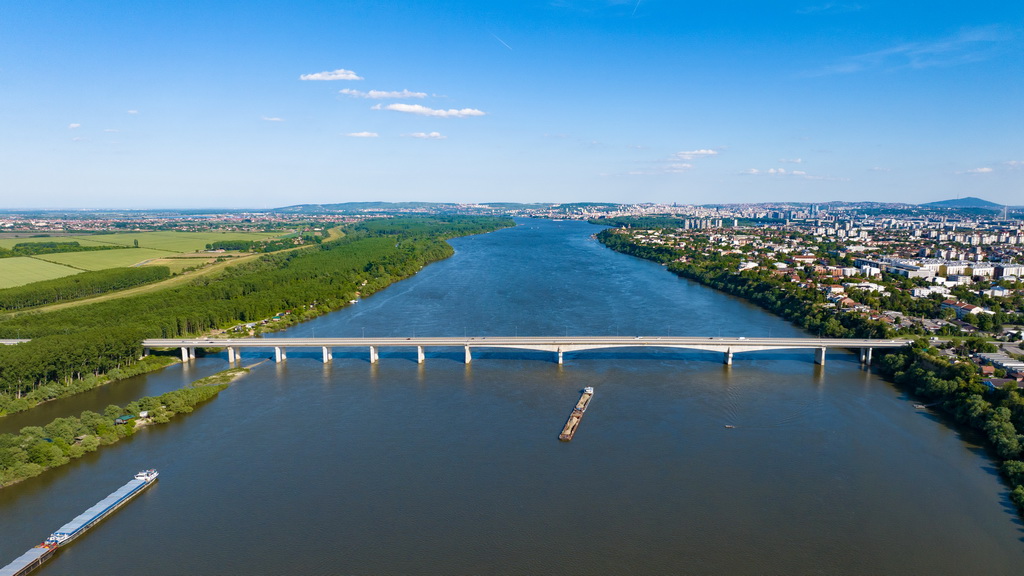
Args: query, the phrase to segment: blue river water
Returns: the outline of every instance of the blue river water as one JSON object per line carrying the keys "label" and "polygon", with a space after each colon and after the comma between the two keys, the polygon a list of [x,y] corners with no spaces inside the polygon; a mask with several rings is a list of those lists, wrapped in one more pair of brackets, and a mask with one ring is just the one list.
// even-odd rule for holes
{"label": "blue river water", "polygon": [[[971,434],[913,406],[914,400],[861,366],[853,353],[833,352],[820,368],[809,351],[739,353],[728,367],[717,353],[614,350],[567,354],[561,367],[549,353],[475,350],[472,364],[464,365],[461,349],[430,349],[422,366],[410,350],[382,350],[380,362],[371,365],[367,350],[337,351],[333,364],[322,364],[319,351],[291,351],[279,365],[262,352],[247,352],[242,362],[253,371],[196,411],[29,481],[0,490],[0,564],[11,560],[144,468],[160,469],[159,484],[56,556],[38,574],[109,574],[127,570],[158,574],[669,574],[1018,574],[1024,557],[1024,532],[992,461]],[[283,336],[544,335],[622,335],[797,336],[801,331],[750,304],[676,277],[658,265],[611,252],[591,238],[600,228],[585,223],[524,220],[515,228],[451,241],[457,254],[357,304],[282,332]],[[134,396],[158,393],[228,366],[223,353],[123,383]],[[573,442],[556,438],[584,386],[593,386],[596,394]],[[54,403],[51,414],[104,407],[109,392]]]}

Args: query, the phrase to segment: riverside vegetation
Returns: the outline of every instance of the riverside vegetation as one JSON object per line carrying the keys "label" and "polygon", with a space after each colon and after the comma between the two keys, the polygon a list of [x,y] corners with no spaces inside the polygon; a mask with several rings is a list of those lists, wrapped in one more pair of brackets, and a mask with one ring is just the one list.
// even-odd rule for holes
{"label": "riverside vegetation", "polygon": [[[978,431],[988,439],[993,453],[1001,462],[1001,470],[1012,489],[1010,497],[1024,516],[1024,461],[1022,457],[1024,422],[1024,397],[1014,382],[995,391],[982,384],[980,374],[973,364],[966,362],[952,363],[938,356],[923,338],[908,347],[885,355],[877,365],[879,372],[900,386],[928,400],[957,421]],[[696,249],[682,250],[666,246],[644,246],[633,242],[628,235],[607,229],[598,234],[598,240],[613,250],[668,265],[668,270],[680,276],[745,299],[813,333],[828,337],[890,338],[895,332],[883,323],[823,306],[824,300],[820,292],[755,271],[737,272],[737,260],[719,258]],[[976,350],[993,350],[994,346],[980,339],[968,339],[966,345]]]}
{"label": "riverside vegetation", "polygon": [[[197,405],[210,399],[227,387],[226,383],[206,384],[199,380],[192,386],[169,392],[156,397],[145,397],[124,406],[109,405],[102,414],[86,410],[77,417],[58,418],[44,426],[23,427],[18,434],[0,434],[0,488],[40,474],[49,469],[63,465],[90,452],[96,451],[100,446],[112,444],[132,435],[143,425],[165,423],[178,414],[192,412]],[[136,416],[147,411],[147,418],[130,420],[121,424],[114,422],[122,415]],[[231,379],[231,375],[221,377]]]}
{"label": "riverside vegetation", "polygon": [[87,388],[90,375],[97,379],[116,370],[128,370],[140,362],[142,339],[156,337],[170,338],[195,336],[245,323],[255,323],[289,310],[294,321],[311,318],[342,307],[355,298],[368,295],[413,274],[428,263],[450,256],[454,252],[445,239],[513,226],[511,219],[486,217],[441,216],[369,220],[344,227],[344,237],[292,251],[270,253],[225,269],[220,275],[199,277],[187,285],[64,309],[24,313],[0,318],[0,338],[29,338],[32,342],[0,347],[0,414]]}

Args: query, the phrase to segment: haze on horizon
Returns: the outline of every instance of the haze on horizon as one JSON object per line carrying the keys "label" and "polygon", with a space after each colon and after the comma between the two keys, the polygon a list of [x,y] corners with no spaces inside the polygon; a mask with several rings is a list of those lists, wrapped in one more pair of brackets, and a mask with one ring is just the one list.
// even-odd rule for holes
{"label": "haze on horizon", "polygon": [[226,2],[199,4],[43,0],[8,4],[0,21],[0,147],[0,183],[6,208],[61,208],[262,207],[355,201],[522,202],[653,202],[884,201],[917,203],[968,196],[1019,206],[1024,175],[1024,133],[1021,129],[1024,4],[987,0],[971,3],[805,1],[696,3],[667,0],[412,0],[400,3]]}

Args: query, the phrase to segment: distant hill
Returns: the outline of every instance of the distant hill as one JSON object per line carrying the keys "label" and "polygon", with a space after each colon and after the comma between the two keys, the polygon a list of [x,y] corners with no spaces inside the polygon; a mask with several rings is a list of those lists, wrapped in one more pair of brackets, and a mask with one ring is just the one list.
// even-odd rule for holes
{"label": "distant hill", "polygon": [[306,213],[345,212],[390,211],[409,210],[440,210],[453,208],[458,205],[447,203],[417,202],[347,202],[345,203],[323,204],[307,204],[288,206],[274,209],[275,212]]}
{"label": "distant hill", "polygon": [[934,202],[922,204],[922,206],[941,208],[974,208],[1001,209],[1002,205],[991,202],[975,197],[966,197],[957,199]]}

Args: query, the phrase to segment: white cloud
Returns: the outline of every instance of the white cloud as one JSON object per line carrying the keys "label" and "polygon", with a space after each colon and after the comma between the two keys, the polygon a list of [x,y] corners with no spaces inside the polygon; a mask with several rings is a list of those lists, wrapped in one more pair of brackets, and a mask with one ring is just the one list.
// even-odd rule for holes
{"label": "white cloud", "polygon": [[958,172],[958,174],[987,174],[993,172],[993,168],[989,167],[982,167],[967,170],[966,171]]}
{"label": "white cloud", "polygon": [[800,164],[803,162],[802,158],[795,158],[793,159],[779,159],[780,164],[781,163],[785,163]]}
{"label": "white cloud", "polygon": [[432,139],[436,140],[441,139],[445,139],[445,136],[438,132],[434,131],[429,133],[419,132],[409,134],[408,136],[413,138],[422,139]]}
{"label": "white cloud", "polygon": [[68,125],[68,129],[76,129],[81,127],[81,124],[79,123],[72,123]]}
{"label": "white cloud", "polygon": [[891,169],[883,167],[879,167],[878,166],[870,168],[867,170],[874,172],[891,172]]}
{"label": "white cloud", "polygon": [[309,81],[323,81],[346,80],[362,80],[363,78],[359,76],[353,71],[344,69],[337,69],[332,71],[324,71],[316,73],[299,75],[300,80]]}
{"label": "white cloud", "polygon": [[111,133],[117,133],[121,130],[108,128],[109,129],[104,129],[104,132]]}
{"label": "white cloud", "polygon": [[263,120],[269,122],[284,122],[284,119],[277,117],[264,117],[266,116],[260,118]]}
{"label": "white cloud", "polygon": [[404,89],[401,91],[386,91],[372,90],[365,92],[359,90],[347,89],[343,89],[338,92],[353,97],[371,99],[387,99],[410,98],[425,98],[428,94],[421,92],[414,92]]}
{"label": "white cloud", "polygon": [[680,173],[688,171],[693,168],[693,165],[688,163],[671,163],[664,168],[664,172],[669,173]]}
{"label": "white cloud", "polygon": [[1016,168],[1024,166],[1024,161],[1007,161],[1003,163],[1012,168]]}
{"label": "white cloud", "polygon": [[366,131],[361,132],[357,132],[346,134],[351,137],[362,138],[375,138],[380,137],[378,133]]}
{"label": "white cloud", "polygon": [[715,156],[719,154],[719,151],[708,149],[701,149],[697,150],[685,151],[675,153],[672,157],[682,160],[693,160],[699,158],[703,158]]}
{"label": "white cloud", "polygon": [[471,108],[443,110],[441,109],[434,109],[420,105],[406,104],[395,103],[384,106],[377,104],[371,108],[375,110],[389,110],[420,115],[436,117],[450,117],[459,118],[486,115],[483,111]]}
{"label": "white cloud", "polygon": [[129,110],[126,113],[130,115],[138,115],[140,111],[133,109]]}

